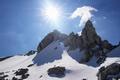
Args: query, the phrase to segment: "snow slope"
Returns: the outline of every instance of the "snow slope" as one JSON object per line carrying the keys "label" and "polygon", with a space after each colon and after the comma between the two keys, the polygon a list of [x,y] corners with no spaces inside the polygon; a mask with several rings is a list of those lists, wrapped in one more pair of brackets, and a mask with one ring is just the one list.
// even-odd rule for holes
{"label": "snow slope", "polygon": [[53,62],[55,60],[61,59],[62,57],[63,52],[64,48],[63,44],[62,43],[58,41],[55,41],[53,42],[39,53],[38,53],[34,59],[33,60],[34,63],[38,65],[42,65],[49,62]]}
{"label": "snow slope", "polygon": [[[27,68],[29,69],[28,73],[31,75],[25,80],[83,80],[81,79],[86,78],[88,80],[97,80],[96,74],[98,70],[101,66],[106,66],[115,62],[116,62],[120,63],[120,57],[108,57],[104,63],[97,67],[90,66],[83,64],[78,63],[75,59],[70,56],[70,54],[75,53],[78,55],[78,51],[77,50],[73,51],[70,53],[68,53],[66,49],[62,43],[58,41],[52,43],[43,50],[40,53],[29,56],[16,56],[12,57],[0,62],[0,72],[7,72],[5,73],[9,75],[6,79],[8,79],[12,80],[12,77],[15,76],[14,71],[20,68]],[[47,70],[50,68],[55,66],[62,66],[66,68],[66,76],[62,78],[51,77],[49,75],[48,77]],[[120,52],[120,47],[117,48],[110,53],[112,54],[116,54]],[[30,67],[26,67],[30,64],[31,64],[34,63],[36,64]],[[76,56],[75,54],[74,56]]]}

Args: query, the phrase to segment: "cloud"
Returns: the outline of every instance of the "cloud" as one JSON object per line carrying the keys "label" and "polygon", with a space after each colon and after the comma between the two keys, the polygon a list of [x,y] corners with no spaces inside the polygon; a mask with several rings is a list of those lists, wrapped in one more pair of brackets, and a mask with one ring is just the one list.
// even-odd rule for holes
{"label": "cloud", "polygon": [[70,17],[72,19],[79,17],[81,18],[80,21],[80,22],[79,26],[83,26],[87,21],[88,20],[92,18],[93,16],[91,12],[95,11],[96,13],[97,11],[98,10],[90,6],[84,6],[79,8],[78,8],[74,11]]}
{"label": "cloud", "polygon": [[82,31],[76,33],[80,36],[81,36]]}

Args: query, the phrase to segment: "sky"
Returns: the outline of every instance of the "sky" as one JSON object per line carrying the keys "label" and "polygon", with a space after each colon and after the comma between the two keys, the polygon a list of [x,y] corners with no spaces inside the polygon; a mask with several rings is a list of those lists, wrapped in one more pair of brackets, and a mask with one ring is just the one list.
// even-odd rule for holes
{"label": "sky", "polygon": [[[18,54],[23,54],[31,50],[36,50],[37,47],[39,43],[48,33],[54,31],[52,30],[56,29],[64,33],[68,34],[72,32],[73,32],[77,33],[81,31],[83,27],[79,26],[80,22],[80,17],[77,17],[73,19],[70,19],[70,17],[74,11],[78,8],[85,6],[90,6],[96,9],[97,10],[96,12],[92,12],[93,15],[91,19],[97,32],[102,38],[103,40],[106,39],[111,43],[114,44],[118,44],[120,40],[120,34],[119,36],[120,26],[120,4],[119,6],[120,1],[118,0],[0,0],[0,57],[3,56],[13,55]],[[55,20],[53,21],[46,19],[46,17],[42,11],[43,11],[48,7],[48,3],[52,5],[54,7],[58,6],[56,7],[60,8],[61,14],[59,17],[59,18],[55,23]]]}

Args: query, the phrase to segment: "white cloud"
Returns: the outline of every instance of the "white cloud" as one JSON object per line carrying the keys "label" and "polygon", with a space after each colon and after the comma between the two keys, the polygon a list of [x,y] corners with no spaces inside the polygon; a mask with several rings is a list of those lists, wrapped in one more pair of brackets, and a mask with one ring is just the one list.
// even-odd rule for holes
{"label": "white cloud", "polygon": [[79,17],[81,18],[80,21],[80,22],[79,26],[83,26],[87,21],[93,17],[94,16],[90,13],[93,11],[97,12],[96,11],[98,10],[90,6],[84,6],[79,8],[78,8],[74,11],[70,17],[72,19]]}
{"label": "white cloud", "polygon": [[82,31],[76,33],[80,36],[81,36]]}

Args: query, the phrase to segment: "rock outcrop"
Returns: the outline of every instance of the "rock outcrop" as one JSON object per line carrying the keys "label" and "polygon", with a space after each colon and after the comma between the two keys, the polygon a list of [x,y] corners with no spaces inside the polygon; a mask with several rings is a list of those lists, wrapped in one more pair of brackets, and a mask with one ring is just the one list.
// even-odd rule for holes
{"label": "rock outcrop", "polygon": [[98,80],[112,80],[114,78],[116,80],[120,79],[120,64],[116,63],[114,63],[106,67],[104,67],[104,66],[100,68],[98,74],[97,72]]}
{"label": "rock outcrop", "polygon": [[48,75],[52,77],[59,77],[60,78],[65,76],[65,69],[66,71],[65,67],[62,67],[59,66],[55,67],[48,69]]}
{"label": "rock outcrop", "polygon": [[39,44],[37,48],[38,53],[39,52],[46,47],[51,43],[54,41],[60,40],[58,41],[64,41],[67,37],[67,35],[59,32],[60,31],[55,30],[54,31],[48,34]]}
{"label": "rock outcrop", "polygon": [[5,72],[0,72],[0,80],[5,80],[7,79],[5,78],[9,76],[4,73]]}
{"label": "rock outcrop", "polygon": [[[28,73],[29,69],[25,68],[22,68],[18,69],[14,74],[16,75],[11,79],[14,80],[20,80],[27,79],[29,75]],[[20,79],[17,78],[18,75]]]}
{"label": "rock outcrop", "polygon": [[25,55],[29,56],[34,54],[38,51],[31,50],[30,51],[25,54]]}
{"label": "rock outcrop", "polygon": [[101,39],[97,34],[95,28],[94,28],[92,23],[89,19],[86,23],[86,24],[82,31],[81,35],[83,42],[83,47],[86,48],[92,48],[101,43]]}
{"label": "rock outcrop", "polygon": [[67,40],[66,38],[64,42],[65,46],[69,46],[69,50],[73,50],[77,48],[80,48],[81,50],[82,44],[82,39],[80,35],[79,37],[79,35],[72,32],[73,33],[69,33],[71,34],[67,37]]}

